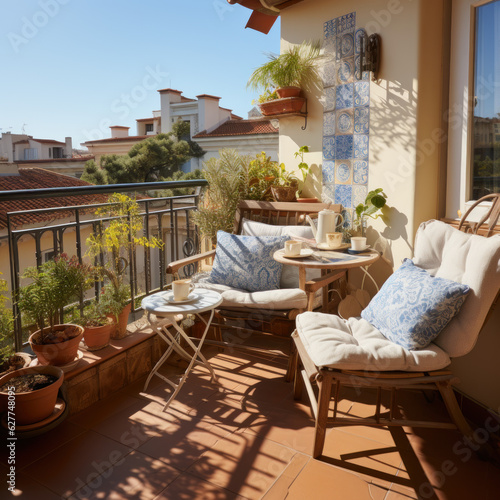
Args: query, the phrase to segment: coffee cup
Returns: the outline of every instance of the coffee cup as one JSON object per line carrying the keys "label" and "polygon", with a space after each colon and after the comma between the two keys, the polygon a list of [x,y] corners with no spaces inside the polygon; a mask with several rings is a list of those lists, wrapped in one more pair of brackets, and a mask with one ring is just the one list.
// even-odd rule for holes
{"label": "coffee cup", "polygon": [[191,280],[187,279],[177,280],[172,283],[173,296],[175,301],[181,301],[186,300],[191,292],[195,287],[191,282]]}
{"label": "coffee cup", "polygon": [[302,246],[302,242],[295,240],[289,240],[285,242],[285,256],[295,256],[300,254],[301,252]]}
{"label": "coffee cup", "polygon": [[338,232],[334,232],[332,233],[326,233],[326,244],[328,248],[333,249],[340,247],[342,243],[343,233]]}
{"label": "coffee cup", "polygon": [[351,240],[351,246],[352,250],[357,251],[362,251],[366,249],[367,247],[366,241],[366,237],[352,237]]}

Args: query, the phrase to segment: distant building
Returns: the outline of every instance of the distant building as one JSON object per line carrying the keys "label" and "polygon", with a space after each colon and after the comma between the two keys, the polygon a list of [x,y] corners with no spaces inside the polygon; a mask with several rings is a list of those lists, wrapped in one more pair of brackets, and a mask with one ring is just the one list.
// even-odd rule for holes
{"label": "distant building", "polygon": [[160,95],[160,110],[153,112],[153,117],[136,119],[137,135],[133,136],[129,135],[129,127],[115,125],[110,127],[111,131],[111,138],[88,141],[83,144],[95,158],[98,164],[102,155],[109,154],[125,155],[133,145],[149,137],[162,133],[170,132],[174,123],[180,120],[190,124],[190,137],[185,138],[195,140],[208,153],[202,158],[193,158],[183,166],[183,171],[191,171],[197,168],[202,168],[202,162],[213,156],[218,156],[218,150],[225,148],[233,148],[241,153],[254,155],[264,151],[276,161],[278,157],[278,129],[273,127],[270,121],[258,116],[258,123],[253,124],[254,120],[245,120],[231,112],[233,111],[219,106],[220,97],[204,94],[199,95],[194,99],[183,96],[181,91],[168,88],[157,91]]}
{"label": "distant building", "polygon": [[24,134],[14,134],[7,132],[0,137],[0,175],[1,175],[6,163],[15,163],[19,166],[39,166],[48,170],[75,177],[80,177],[83,172],[85,162],[93,156],[88,156],[80,155],[73,157],[72,141],[71,137],[66,137],[64,142],[57,141],[52,139],[40,139]]}

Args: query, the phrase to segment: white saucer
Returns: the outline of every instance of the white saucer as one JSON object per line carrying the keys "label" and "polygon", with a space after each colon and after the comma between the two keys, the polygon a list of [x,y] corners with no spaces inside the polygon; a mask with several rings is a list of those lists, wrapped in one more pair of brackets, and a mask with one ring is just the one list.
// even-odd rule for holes
{"label": "white saucer", "polygon": [[317,248],[321,250],[334,251],[341,251],[350,248],[350,244],[348,243],[344,243],[337,247],[333,248],[329,247],[326,243],[319,243],[321,244],[317,244]]}
{"label": "white saucer", "polygon": [[363,253],[371,250],[370,246],[367,245],[364,249],[360,250],[355,250],[351,248],[348,249],[348,253],[355,255]]}
{"label": "white saucer", "polygon": [[199,298],[199,294],[193,293],[189,294],[187,299],[181,300],[175,300],[174,297],[173,292],[168,292],[164,297],[167,302],[171,304],[182,304],[189,303],[195,301]]}
{"label": "white saucer", "polygon": [[300,254],[288,255],[284,254],[284,257],[287,258],[303,258],[311,256],[314,252],[312,249],[301,249],[301,250]]}

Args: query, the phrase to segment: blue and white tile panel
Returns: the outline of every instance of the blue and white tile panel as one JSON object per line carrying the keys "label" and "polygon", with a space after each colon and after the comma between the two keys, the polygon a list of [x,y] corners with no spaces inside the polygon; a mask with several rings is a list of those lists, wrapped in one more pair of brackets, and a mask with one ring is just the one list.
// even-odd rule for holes
{"label": "blue and white tile panel", "polygon": [[324,113],[323,120],[323,199],[328,202],[341,203],[345,208],[352,209],[366,198],[369,170],[370,87],[368,71],[360,75],[360,64],[361,38],[364,32],[362,28],[356,30],[356,14],[355,12],[324,22],[324,35],[323,44],[326,57],[323,72],[324,91],[322,100]]}

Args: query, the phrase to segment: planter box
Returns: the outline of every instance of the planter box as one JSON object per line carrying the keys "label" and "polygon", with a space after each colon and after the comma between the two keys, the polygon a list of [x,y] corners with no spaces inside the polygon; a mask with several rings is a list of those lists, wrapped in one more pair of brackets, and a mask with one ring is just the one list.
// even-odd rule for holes
{"label": "planter box", "polygon": [[271,116],[294,113],[300,113],[303,106],[306,101],[306,99],[302,97],[288,97],[290,98],[277,99],[260,104],[259,103],[259,107],[261,111],[264,116]]}

